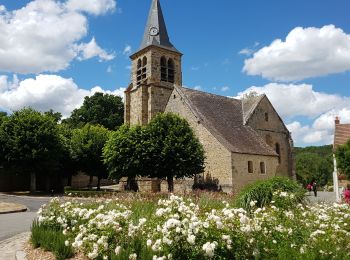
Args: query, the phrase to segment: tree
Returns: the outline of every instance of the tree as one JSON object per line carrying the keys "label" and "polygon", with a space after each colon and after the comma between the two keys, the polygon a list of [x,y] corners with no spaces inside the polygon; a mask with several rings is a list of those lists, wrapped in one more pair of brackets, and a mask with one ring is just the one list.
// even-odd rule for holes
{"label": "tree", "polygon": [[320,186],[326,185],[332,178],[332,174],[333,168],[331,158],[330,156],[321,156],[316,153],[305,151],[307,152],[298,153],[296,156],[296,173],[298,181],[302,183],[305,186],[312,181],[316,179]]}
{"label": "tree", "polygon": [[107,171],[105,166],[102,160],[102,151],[105,144],[109,137],[109,130],[101,126],[95,125],[86,124],[83,128],[74,129],[72,133],[71,140],[71,150],[72,158],[76,161],[78,169],[86,173],[90,176],[90,183],[89,185],[91,188],[93,175],[98,177],[97,191],[100,189],[100,183],[101,179],[107,177]]}
{"label": "tree", "polygon": [[50,116],[54,118],[54,120],[58,123],[60,120],[61,122],[62,114],[59,112],[55,112],[51,109],[48,111],[44,112],[44,115]]}
{"label": "tree", "polygon": [[337,166],[341,171],[343,173],[348,177],[346,178],[350,178],[350,140],[348,140],[346,144],[342,145],[337,148],[335,153],[337,161]]}
{"label": "tree", "polygon": [[2,111],[0,111],[0,126],[2,122],[7,116],[7,113]]}
{"label": "tree", "polygon": [[26,108],[15,112],[6,119],[0,126],[0,160],[5,168],[9,168],[18,170],[23,173],[31,175],[30,188],[31,192],[36,192],[36,178],[37,174],[45,174],[49,181],[49,174],[57,170],[59,166],[59,161],[62,148],[58,131],[57,124],[53,118],[43,114],[30,108]]}
{"label": "tree", "polygon": [[187,121],[172,113],[163,113],[155,116],[151,121],[148,126],[146,126],[150,140],[149,141],[151,156],[150,173],[151,177],[155,177],[163,179],[166,178],[168,183],[168,191],[173,193],[174,187],[173,178],[195,177],[194,176],[203,172],[204,170],[204,163],[205,157],[203,148]]}
{"label": "tree", "polygon": [[127,185],[127,190],[137,190],[135,186],[135,178],[138,176],[145,176],[149,175],[148,171],[149,167],[147,166],[150,160],[149,143],[148,145],[149,140],[146,129],[140,126],[129,127],[123,124],[116,132],[112,133],[103,150],[104,163],[107,165],[110,177],[120,180],[123,176],[128,178]]}
{"label": "tree", "polygon": [[124,110],[124,106],[121,97],[113,95],[96,92],[93,96],[89,97],[90,96],[85,97],[83,104],[80,108],[73,110],[71,116],[67,119],[62,121],[74,127],[78,128],[88,123],[95,125],[101,125],[110,130],[117,130],[119,126],[123,124]]}

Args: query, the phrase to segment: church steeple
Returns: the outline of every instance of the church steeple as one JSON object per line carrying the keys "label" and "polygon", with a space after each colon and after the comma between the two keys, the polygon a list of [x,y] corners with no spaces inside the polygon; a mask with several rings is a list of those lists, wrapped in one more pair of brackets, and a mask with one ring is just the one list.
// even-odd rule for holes
{"label": "church steeple", "polygon": [[143,49],[151,45],[156,45],[156,46],[168,48],[174,51],[178,52],[171,42],[170,42],[167,30],[159,0],[152,0],[152,4],[149,13],[147,22],[144,33],[143,39],[141,44],[140,49]]}

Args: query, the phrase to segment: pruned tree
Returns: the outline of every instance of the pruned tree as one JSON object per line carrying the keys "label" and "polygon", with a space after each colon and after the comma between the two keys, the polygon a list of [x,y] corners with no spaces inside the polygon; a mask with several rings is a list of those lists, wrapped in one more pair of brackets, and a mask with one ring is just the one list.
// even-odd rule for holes
{"label": "pruned tree", "polygon": [[350,178],[350,140],[348,140],[346,144],[342,145],[337,148],[335,153],[337,161],[337,166],[340,171],[348,177],[346,178]]}
{"label": "pruned tree", "polygon": [[0,126],[0,160],[5,168],[15,169],[21,173],[30,175],[30,192],[36,192],[36,180],[37,174],[45,174],[48,181],[51,173],[58,170],[60,161],[60,156],[63,149],[58,130],[57,124],[52,117],[41,113],[30,108],[26,108],[12,113]]}
{"label": "pruned tree", "polygon": [[109,130],[101,126],[95,125],[86,124],[83,128],[74,129],[72,132],[70,144],[71,148],[71,155],[73,159],[76,163],[78,169],[84,172],[90,176],[90,181],[89,185],[91,188],[92,184],[93,176],[97,176],[98,180],[97,186],[97,190],[101,189],[100,188],[100,182],[102,178],[107,178],[107,171],[105,165],[103,164],[102,151],[105,144],[109,137]]}
{"label": "pruned tree", "polygon": [[186,120],[173,113],[163,113],[154,117],[146,128],[150,139],[149,142],[152,161],[151,166],[150,177],[156,177],[162,179],[167,179],[169,192],[173,192],[174,188],[174,178],[178,179],[187,177],[191,178],[204,171],[204,162],[205,158],[204,153],[204,149],[190,126]]}

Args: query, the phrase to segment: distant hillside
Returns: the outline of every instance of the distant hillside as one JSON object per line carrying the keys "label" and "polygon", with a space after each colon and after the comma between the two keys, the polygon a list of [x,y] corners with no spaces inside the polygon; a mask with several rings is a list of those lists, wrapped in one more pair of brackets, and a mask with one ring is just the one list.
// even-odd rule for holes
{"label": "distant hillside", "polygon": [[304,185],[309,184],[312,180],[316,180],[319,185],[321,186],[332,183],[333,162],[332,157],[332,145],[326,145],[322,146],[299,147],[294,147],[294,154],[297,180]]}
{"label": "distant hillside", "polygon": [[325,145],[323,146],[318,146],[300,147],[294,147],[294,156],[295,156],[301,153],[311,153],[319,155],[319,156],[324,157],[332,156],[332,152],[333,146],[331,145]]}

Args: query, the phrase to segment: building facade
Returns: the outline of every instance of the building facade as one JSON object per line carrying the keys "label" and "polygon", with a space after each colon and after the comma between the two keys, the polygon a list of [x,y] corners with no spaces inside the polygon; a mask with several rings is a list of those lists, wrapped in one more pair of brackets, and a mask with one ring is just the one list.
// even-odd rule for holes
{"label": "building facade", "polygon": [[[293,144],[291,136],[285,125],[266,96],[264,95],[259,96],[251,95],[241,100],[189,89],[182,86],[181,54],[170,41],[159,0],[153,0],[140,49],[131,56],[132,68],[131,83],[125,92],[125,123],[129,125],[146,125],[157,113],[166,112],[176,113],[187,120],[202,144],[206,153],[206,160],[204,176],[208,175],[219,180],[219,184],[226,192],[237,192],[244,186],[257,180],[270,178],[277,175],[294,178],[292,151]],[[193,185],[193,180],[180,181],[177,189],[189,189]],[[160,187],[148,180],[142,180],[149,183],[145,189]]]}

